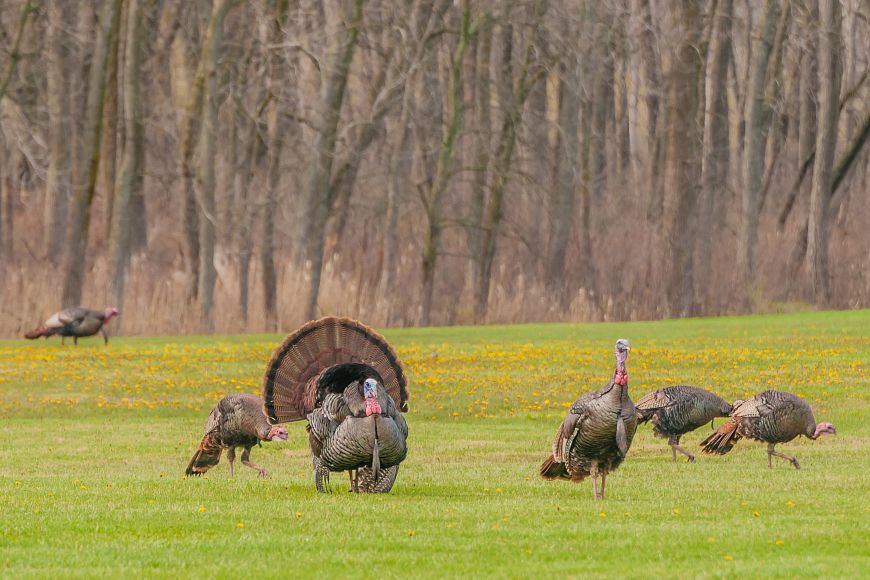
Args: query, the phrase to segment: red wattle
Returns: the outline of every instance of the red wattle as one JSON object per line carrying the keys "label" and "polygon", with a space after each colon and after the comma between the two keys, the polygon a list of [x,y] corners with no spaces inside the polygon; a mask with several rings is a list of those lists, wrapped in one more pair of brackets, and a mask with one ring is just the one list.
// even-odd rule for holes
{"label": "red wattle", "polygon": [[376,400],[374,401],[366,403],[366,416],[370,416],[374,414],[382,414],[382,408]]}

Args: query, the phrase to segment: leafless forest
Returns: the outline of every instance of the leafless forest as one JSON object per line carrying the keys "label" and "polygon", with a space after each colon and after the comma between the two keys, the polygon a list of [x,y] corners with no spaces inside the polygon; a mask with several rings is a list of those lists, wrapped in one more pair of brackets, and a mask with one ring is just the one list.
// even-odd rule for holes
{"label": "leafless forest", "polygon": [[378,325],[630,319],[772,311],[803,306],[854,308],[870,306],[870,145],[870,0],[523,0],[202,0],[0,0],[0,336],[16,336],[63,305],[120,306],[124,334],[281,331],[320,314],[349,314]]}

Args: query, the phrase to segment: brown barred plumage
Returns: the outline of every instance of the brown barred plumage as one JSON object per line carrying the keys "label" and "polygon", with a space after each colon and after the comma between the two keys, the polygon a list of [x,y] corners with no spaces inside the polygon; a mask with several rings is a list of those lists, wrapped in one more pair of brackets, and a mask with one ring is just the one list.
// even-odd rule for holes
{"label": "brown barred plumage", "polygon": [[[263,393],[267,413],[273,421],[287,422],[306,419],[315,485],[318,491],[329,490],[329,472],[346,471],[350,473],[352,492],[387,493],[395,481],[399,464],[406,456],[407,425],[402,412],[407,409],[407,381],[403,367],[395,352],[382,336],[358,321],[345,318],[327,317],[307,324],[288,336],[275,351],[265,373]],[[375,386],[369,399],[364,396],[364,384],[371,380]]]}

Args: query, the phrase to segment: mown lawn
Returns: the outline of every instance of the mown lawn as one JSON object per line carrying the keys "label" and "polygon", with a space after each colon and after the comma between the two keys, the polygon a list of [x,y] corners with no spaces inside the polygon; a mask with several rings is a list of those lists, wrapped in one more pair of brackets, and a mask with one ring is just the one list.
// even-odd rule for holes
{"label": "mown lawn", "polygon": [[[411,377],[410,453],[390,496],[356,496],[343,491],[346,478],[334,475],[335,494],[321,496],[314,492],[303,424],[290,424],[291,440],[254,449],[253,459],[271,470],[269,481],[241,465],[230,482],[224,462],[202,480],[181,477],[213,403],[225,393],[259,390],[262,373],[279,336],[115,339],[105,348],[98,339],[64,347],[55,342],[0,341],[0,576],[302,576],[491,576],[506,577],[675,576],[679,577],[762,576],[860,577],[870,571],[870,371],[870,311],[636,323],[387,330]],[[768,471],[762,444],[743,441],[727,457],[699,457],[696,464],[672,463],[667,445],[641,426],[625,464],[608,480],[608,500],[594,504],[590,485],[540,481],[536,473],[567,407],[580,393],[602,386],[612,372],[614,339],[627,336],[634,347],[628,361],[631,395],[636,400],[653,388],[680,383],[710,386],[730,400],[774,387],[796,392],[811,401],[818,419],[835,422],[839,435],[814,441],[798,440],[781,448],[801,460],[799,472],[782,460]],[[683,439],[693,447],[710,431],[705,428]]]}

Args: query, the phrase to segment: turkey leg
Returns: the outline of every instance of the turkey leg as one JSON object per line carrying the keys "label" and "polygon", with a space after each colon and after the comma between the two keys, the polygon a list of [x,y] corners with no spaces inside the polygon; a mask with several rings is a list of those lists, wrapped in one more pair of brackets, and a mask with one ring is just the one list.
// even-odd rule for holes
{"label": "turkey leg", "polygon": [[249,460],[250,455],[251,447],[245,447],[241,457],[241,460],[243,464],[259,472],[259,476],[264,478],[268,477],[268,473],[265,469]]}
{"label": "turkey leg", "polygon": [[595,501],[597,501],[599,497],[598,490],[598,473],[597,464],[593,464],[591,468],[591,473],[593,485],[593,496]]}
{"label": "turkey leg", "polygon": [[605,492],[606,478],[607,472],[605,471],[606,472],[602,472],[601,477],[602,477],[601,482],[600,497],[602,500],[605,499]]}
{"label": "turkey leg", "polygon": [[108,345],[108,336],[104,326],[100,326],[100,332],[102,335],[104,339],[104,345]]}
{"label": "turkey leg", "polygon": [[768,465],[772,470],[772,456],[780,457],[789,461],[796,469],[800,469],[800,466],[796,458],[774,451],[775,444],[771,442],[768,446]]}
{"label": "turkey leg", "polygon": [[229,463],[229,475],[230,479],[234,479],[234,465],[233,463],[235,459],[235,447],[229,447],[227,451],[227,459]]}
{"label": "turkey leg", "polygon": [[669,442],[671,446],[672,450],[673,462],[676,462],[676,455],[677,451],[687,456],[687,462],[695,462],[695,457],[691,453],[687,451],[679,445],[680,437],[674,437],[676,438],[671,438]]}

